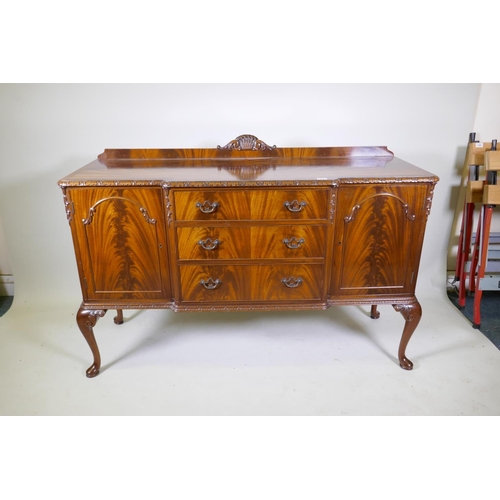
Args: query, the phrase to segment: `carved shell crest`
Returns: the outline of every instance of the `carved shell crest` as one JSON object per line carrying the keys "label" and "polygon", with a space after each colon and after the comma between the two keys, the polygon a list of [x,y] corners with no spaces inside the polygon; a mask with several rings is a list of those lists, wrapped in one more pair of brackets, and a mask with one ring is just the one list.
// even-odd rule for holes
{"label": "carved shell crest", "polygon": [[276,149],[276,146],[270,146],[255,136],[249,134],[245,134],[239,136],[235,139],[231,141],[226,145],[222,147],[218,145],[216,149],[235,150],[272,150]]}

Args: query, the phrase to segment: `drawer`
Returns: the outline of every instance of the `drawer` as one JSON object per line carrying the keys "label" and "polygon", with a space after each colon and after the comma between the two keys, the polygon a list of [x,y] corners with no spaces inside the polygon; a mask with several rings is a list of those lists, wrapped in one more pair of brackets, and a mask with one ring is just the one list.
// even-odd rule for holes
{"label": "drawer", "polygon": [[254,226],[251,230],[251,255],[253,259],[274,258],[285,258],[289,259],[300,258],[324,258],[326,243],[326,226],[307,226],[301,225],[289,226],[280,226],[271,227],[261,226]]}
{"label": "drawer", "polygon": [[251,258],[251,227],[183,227],[177,229],[178,259],[183,260],[229,259],[247,258]]}
{"label": "drawer", "polygon": [[273,227],[267,226],[239,227],[187,227],[177,228],[177,234],[178,256],[179,260],[237,259],[318,258],[324,258],[326,243],[326,226],[274,226]]}
{"label": "drawer", "polygon": [[179,190],[174,191],[174,212],[176,221],[208,221],[231,220],[235,221],[250,220],[300,220],[317,219],[324,220],[328,219],[329,189],[298,189],[275,189],[233,190],[235,189]]}
{"label": "drawer", "polygon": [[252,274],[253,300],[258,301],[278,301],[311,300],[319,300],[323,298],[324,268],[323,264],[310,264],[306,265],[256,266],[252,266]]}
{"label": "drawer", "polygon": [[181,282],[181,300],[188,302],[205,302],[234,301],[238,300],[247,301],[251,299],[251,284],[248,279],[249,273],[249,266],[222,266],[218,265],[210,266],[195,266],[188,265],[179,267],[180,278]]}
{"label": "drawer", "polygon": [[277,266],[264,265],[196,266],[187,265],[179,267],[181,284],[181,300],[187,302],[253,301],[285,301],[318,300],[323,299],[324,269],[323,264],[297,265],[287,265]]}
{"label": "drawer", "polygon": [[251,192],[242,190],[210,189],[193,191],[190,190],[174,192],[174,212],[176,221],[193,221],[236,220],[249,220],[251,217],[250,205],[251,201]]}
{"label": "drawer", "polygon": [[253,220],[278,220],[283,219],[296,220],[319,219],[324,220],[328,218],[328,189],[286,189],[284,190],[256,190],[252,192],[251,209],[251,216]]}

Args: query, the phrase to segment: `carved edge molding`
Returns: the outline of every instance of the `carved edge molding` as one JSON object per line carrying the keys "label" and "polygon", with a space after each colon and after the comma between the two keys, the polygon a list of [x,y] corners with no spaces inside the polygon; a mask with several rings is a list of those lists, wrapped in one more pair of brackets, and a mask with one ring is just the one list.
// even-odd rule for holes
{"label": "carved edge molding", "polygon": [[430,215],[432,204],[434,191],[434,187],[430,190],[429,195],[426,199],[426,204],[425,209],[426,219],[427,221]]}
{"label": "carved edge molding", "polygon": [[308,310],[312,309],[317,310],[324,310],[329,308],[329,304],[323,303],[318,304],[302,305],[281,304],[275,305],[262,305],[222,306],[212,306],[208,305],[196,307],[192,305],[173,304],[172,309],[174,312],[193,311],[220,312],[243,311],[257,311],[261,310],[268,311],[297,310]]}
{"label": "carved edge molding", "polygon": [[334,219],[336,208],[336,191],[337,190],[333,189],[332,190],[330,201],[330,212],[329,210],[330,218],[331,223]]}
{"label": "carved edge molding", "polygon": [[280,181],[185,181],[173,182],[161,180],[155,181],[138,181],[124,180],[122,181],[68,181],[60,184],[62,188],[73,187],[113,187],[117,186],[126,187],[132,186],[139,187],[157,186],[165,188],[179,188],[190,187],[195,188],[218,187],[261,187],[284,186],[288,187],[315,186],[338,186],[338,180],[328,180]]}
{"label": "carved edge molding", "polygon": [[70,223],[73,219],[74,212],[74,208],[73,203],[68,200],[66,191],[66,187],[62,187],[63,199],[64,204],[68,223]]}
{"label": "carved edge molding", "polygon": [[[124,309],[122,310],[132,309],[136,310],[143,309],[169,309],[175,312],[191,311],[195,310],[206,311],[249,311],[268,310],[272,311],[277,310],[306,310],[310,309],[321,310],[325,310],[334,305],[370,305],[374,304],[374,297],[366,297],[364,298],[351,298],[329,299],[326,301],[313,304],[268,304],[242,305],[238,306],[232,305],[204,305],[194,308],[192,304],[186,305],[180,303],[168,302],[143,304],[145,303],[127,303],[123,304],[97,303],[86,303],[81,306],[86,310],[107,310]],[[405,298],[385,297],[378,297],[375,302],[378,306],[382,304],[396,306],[409,306],[414,305],[417,301],[415,296]]]}
{"label": "carved edge molding", "polygon": [[168,226],[170,226],[172,222],[173,218],[172,207],[170,200],[169,193],[168,184],[163,182],[162,187],[164,191],[165,201],[165,205],[167,217],[167,222]]}
{"label": "carved edge molding", "polygon": [[263,151],[276,149],[276,145],[270,146],[255,136],[249,134],[245,134],[239,136],[222,147],[218,144],[217,149],[222,150],[252,150],[256,151],[259,150]]}
{"label": "carved edge molding", "polygon": [[423,183],[436,185],[435,184],[439,181],[438,177],[432,176],[434,177],[412,177],[404,178],[406,177],[386,178],[344,178],[336,180],[340,184],[348,184],[346,185],[355,184],[408,184]]}
{"label": "carved edge molding", "polygon": [[191,187],[195,188],[216,187],[249,187],[282,186],[292,187],[295,186],[329,186],[338,187],[339,185],[362,184],[416,184],[414,183],[436,184],[438,178],[389,178],[383,179],[361,178],[352,178],[323,180],[277,181],[185,181],[172,182],[174,181],[156,180],[147,181],[143,180],[98,181],[61,181],[59,185],[63,189],[70,187],[97,187],[132,186],[136,187],[157,186],[165,188],[176,188]]}

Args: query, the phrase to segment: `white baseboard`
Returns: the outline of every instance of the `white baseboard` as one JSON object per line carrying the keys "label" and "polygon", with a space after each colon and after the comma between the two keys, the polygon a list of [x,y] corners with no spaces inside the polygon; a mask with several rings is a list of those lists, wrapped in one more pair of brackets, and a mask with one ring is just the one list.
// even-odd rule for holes
{"label": "white baseboard", "polygon": [[0,296],[14,296],[14,280],[13,275],[0,275]]}

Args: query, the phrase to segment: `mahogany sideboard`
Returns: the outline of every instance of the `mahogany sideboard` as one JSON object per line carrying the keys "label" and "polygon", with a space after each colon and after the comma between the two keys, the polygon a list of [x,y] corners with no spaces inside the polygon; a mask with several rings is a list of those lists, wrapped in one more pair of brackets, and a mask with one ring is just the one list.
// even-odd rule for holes
{"label": "mahogany sideboard", "polygon": [[169,308],[175,311],[242,311],[324,309],[337,304],[370,304],[372,318],[378,318],[377,304],[391,304],[405,319],[398,355],[401,367],[410,371],[413,365],[404,352],[420,319],[421,309],[415,291],[426,222],[430,212],[434,187],[439,178],[396,157],[385,147],[276,148],[250,135],[242,135],[222,147],[207,149],[107,149],[94,161],[59,181],[74,244],[83,300],[76,319],[95,360],[86,373],[89,378],[99,374],[101,359],[92,328],[108,309],[117,309],[115,324],[123,323],[123,309]]}

